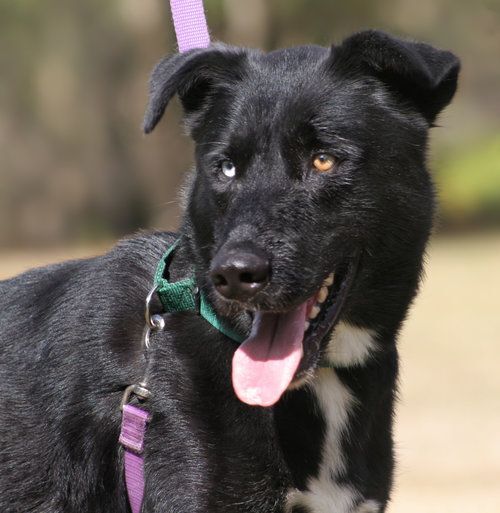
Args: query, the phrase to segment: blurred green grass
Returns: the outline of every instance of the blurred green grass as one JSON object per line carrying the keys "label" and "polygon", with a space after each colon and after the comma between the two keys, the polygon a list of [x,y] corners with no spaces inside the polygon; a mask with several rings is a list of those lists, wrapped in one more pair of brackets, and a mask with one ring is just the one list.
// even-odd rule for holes
{"label": "blurred green grass", "polygon": [[481,224],[486,226],[500,222],[500,133],[467,145],[463,147],[458,146],[443,152],[436,165],[436,178],[441,204],[442,219],[445,226],[458,227]]}

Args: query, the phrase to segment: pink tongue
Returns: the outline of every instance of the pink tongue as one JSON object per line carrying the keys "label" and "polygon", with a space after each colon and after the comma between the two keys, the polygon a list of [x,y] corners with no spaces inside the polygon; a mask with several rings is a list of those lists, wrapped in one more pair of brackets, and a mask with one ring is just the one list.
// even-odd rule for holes
{"label": "pink tongue", "polygon": [[281,314],[256,312],[254,319],[251,334],[235,352],[232,365],[232,381],[235,392],[240,400],[250,405],[271,406],[277,402],[292,380],[303,354],[303,348],[302,344],[306,317],[307,302],[290,312]]}

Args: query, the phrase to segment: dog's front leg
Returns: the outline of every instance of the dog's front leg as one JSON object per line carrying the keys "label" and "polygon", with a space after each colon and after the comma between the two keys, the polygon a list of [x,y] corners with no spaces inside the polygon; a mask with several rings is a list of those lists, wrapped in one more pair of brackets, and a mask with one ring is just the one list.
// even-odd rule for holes
{"label": "dog's front leg", "polygon": [[296,486],[288,492],[285,513],[382,513],[386,507],[392,482],[393,461],[391,432],[394,384],[397,373],[397,356],[394,349],[377,351],[376,358],[367,352],[365,361],[357,364],[320,369],[308,388],[289,393],[277,409],[276,417],[284,454]]}

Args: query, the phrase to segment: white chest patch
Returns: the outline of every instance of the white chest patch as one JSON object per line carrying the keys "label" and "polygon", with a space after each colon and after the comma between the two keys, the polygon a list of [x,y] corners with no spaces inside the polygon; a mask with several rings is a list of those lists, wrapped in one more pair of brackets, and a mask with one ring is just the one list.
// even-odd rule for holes
{"label": "white chest patch", "polygon": [[334,480],[345,472],[345,463],[341,449],[341,439],[347,425],[349,412],[356,401],[351,393],[341,382],[333,369],[321,368],[318,372],[318,376],[310,385],[317,398],[318,404],[325,418],[326,430],[321,462],[318,475],[309,479],[306,491],[291,491],[288,497],[287,511],[291,511],[294,506],[301,506],[312,513],[342,513],[351,511],[357,497],[355,492],[350,487],[336,484]]}
{"label": "white chest patch", "polygon": [[332,334],[325,353],[327,360],[333,365],[339,367],[347,367],[363,365],[377,348],[375,331],[369,329],[356,327],[344,322],[339,322]]}
{"label": "white chest patch", "polygon": [[320,465],[318,475],[308,479],[307,489],[303,491],[291,490],[288,495],[285,511],[291,513],[294,507],[301,507],[311,513],[375,513],[379,511],[378,504],[374,501],[368,501],[360,502],[362,498],[360,494],[354,487],[347,484],[339,484],[336,480],[345,474],[345,461],[342,451],[342,439],[346,434],[350,412],[356,404],[356,399],[349,390],[342,383],[333,369],[321,368],[316,379],[309,385],[315,394],[325,420],[326,430]]}

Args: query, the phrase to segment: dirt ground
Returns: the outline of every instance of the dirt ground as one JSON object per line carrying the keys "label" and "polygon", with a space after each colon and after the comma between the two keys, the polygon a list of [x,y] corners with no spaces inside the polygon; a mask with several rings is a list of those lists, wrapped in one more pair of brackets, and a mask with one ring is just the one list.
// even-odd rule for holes
{"label": "dirt ground", "polygon": [[399,467],[391,513],[500,513],[500,233],[499,235],[436,240],[429,251],[426,279],[400,338],[402,368],[401,381],[401,398],[398,412],[396,437],[398,445]]}
{"label": "dirt ground", "polygon": [[[395,491],[389,513],[500,513],[500,233],[496,235],[436,239],[430,248],[426,280],[400,337],[401,358],[402,364],[400,402],[398,409],[396,431],[398,462]],[[0,280],[30,267],[68,258],[82,257],[105,249],[79,248],[44,252],[0,252]]]}

